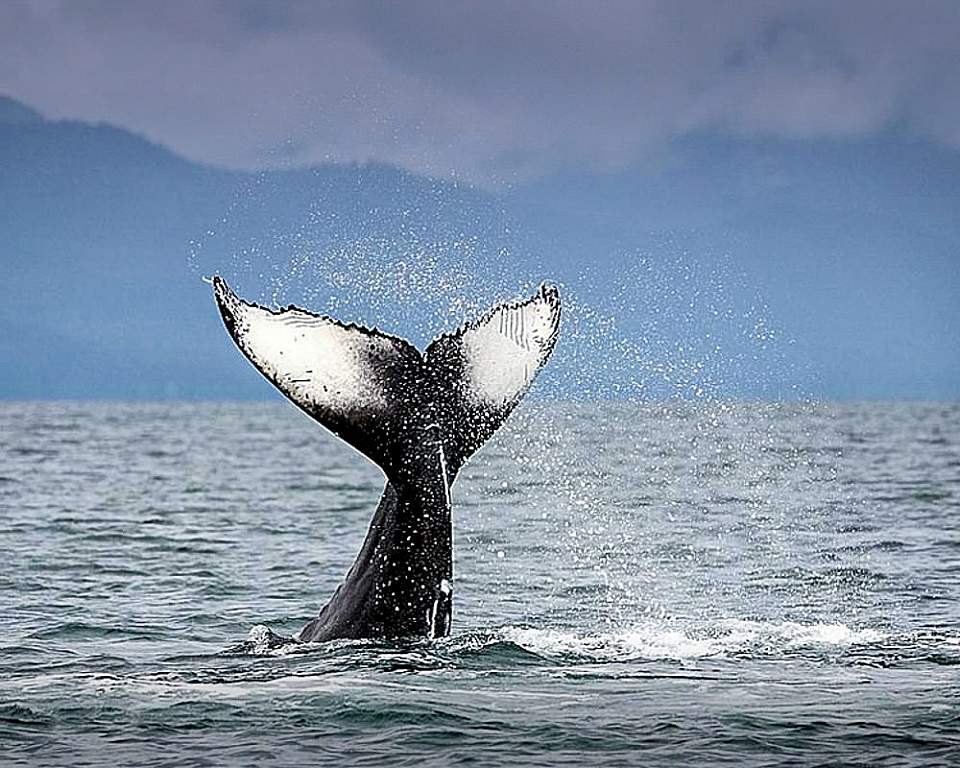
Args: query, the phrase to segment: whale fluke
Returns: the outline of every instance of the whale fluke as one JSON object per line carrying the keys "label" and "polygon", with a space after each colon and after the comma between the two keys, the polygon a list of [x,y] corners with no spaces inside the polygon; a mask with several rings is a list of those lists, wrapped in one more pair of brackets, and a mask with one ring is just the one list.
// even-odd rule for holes
{"label": "whale fluke", "polygon": [[213,278],[216,299],[226,327],[239,348],[253,365],[291,401],[324,426],[386,470],[392,466],[392,457],[404,435],[405,401],[419,374],[421,355],[413,346],[401,339],[356,325],[350,325],[291,306],[278,312],[240,299],[220,276]]}
{"label": "whale fluke", "polygon": [[560,304],[556,288],[544,285],[530,300],[499,305],[480,318],[434,340],[423,354],[403,339],[358,325],[348,324],[292,306],[276,311],[240,299],[218,275],[212,279],[218,306],[230,335],[250,362],[291,401],[324,426],[383,468],[389,474],[400,465],[411,428],[437,424],[449,466],[458,468],[497,430],[526,392],[553,349],[559,330]]}
{"label": "whale fluke", "polygon": [[559,333],[560,301],[556,287],[544,285],[528,300],[498,305],[482,317],[434,340],[423,353],[401,338],[290,306],[277,311],[240,299],[218,275],[213,280],[215,298],[228,332],[248,360],[294,404],[385,470],[388,483],[356,562],[326,608],[298,635],[302,640],[418,634],[438,637],[449,632],[452,603],[452,536],[450,522],[450,488],[463,463],[495,432],[526,393],[553,350]]}
{"label": "whale fluke", "polygon": [[532,299],[496,306],[476,321],[466,323],[453,333],[441,335],[428,346],[425,356],[427,366],[434,371],[443,388],[445,449],[449,460],[457,469],[492,436],[525,394],[550,355],[558,337],[560,316],[559,293],[555,287],[544,284]]}

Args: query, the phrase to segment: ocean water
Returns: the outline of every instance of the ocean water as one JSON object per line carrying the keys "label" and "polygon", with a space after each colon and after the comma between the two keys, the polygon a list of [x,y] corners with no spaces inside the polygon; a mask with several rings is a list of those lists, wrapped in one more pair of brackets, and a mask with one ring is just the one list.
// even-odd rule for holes
{"label": "ocean water", "polygon": [[526,404],[466,468],[454,488],[455,596],[453,635],[439,641],[343,642],[271,650],[257,641],[260,625],[291,635],[314,615],[352,562],[384,483],[379,471],[285,403],[233,404],[8,403],[0,405],[0,757],[3,765],[630,765],[960,765],[960,407],[956,404]]}

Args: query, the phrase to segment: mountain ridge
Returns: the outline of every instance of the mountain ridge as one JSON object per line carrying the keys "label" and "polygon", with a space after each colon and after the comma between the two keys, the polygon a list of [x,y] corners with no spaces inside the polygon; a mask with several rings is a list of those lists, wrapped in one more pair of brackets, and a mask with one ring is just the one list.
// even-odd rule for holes
{"label": "mountain ridge", "polygon": [[[544,277],[575,287],[587,272],[598,297],[643,289],[621,283],[639,262],[655,265],[660,283],[650,311],[660,315],[662,345],[686,332],[674,319],[665,264],[684,259],[705,274],[722,268],[768,300],[772,322],[795,340],[779,349],[802,388],[839,398],[882,397],[954,398],[960,396],[960,319],[955,300],[960,294],[960,154],[893,135],[857,142],[744,141],[712,136],[678,139],[661,164],[606,174],[554,174],[496,194],[444,179],[426,178],[386,164],[326,165],[255,173],[194,163],[129,131],[104,124],[52,120],[10,98],[0,96],[0,259],[7,277],[0,286],[0,359],[7,371],[0,379],[0,398],[63,397],[222,398],[271,396],[225,341],[200,277],[225,270],[252,299],[292,301],[350,314],[349,318],[395,324],[398,334],[435,332],[416,311],[353,298],[345,303],[333,290],[360,267],[408,282],[395,301],[417,304],[416,281],[441,281],[446,258],[458,269],[465,264],[490,285],[450,284],[449,291],[469,290],[480,299],[506,297]],[[296,264],[324,259],[332,287],[325,295]],[[592,364],[582,369],[551,392],[572,397]],[[717,390],[731,396],[772,396],[754,383]],[[624,317],[624,333],[642,336],[643,317]],[[422,266],[397,274],[397,264],[417,258]],[[341,267],[332,257],[351,247]]]}

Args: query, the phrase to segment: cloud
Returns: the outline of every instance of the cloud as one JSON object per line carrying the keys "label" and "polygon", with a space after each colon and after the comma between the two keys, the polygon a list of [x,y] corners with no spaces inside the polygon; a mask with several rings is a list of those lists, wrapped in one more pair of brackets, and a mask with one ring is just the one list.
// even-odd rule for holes
{"label": "cloud", "polygon": [[516,2],[261,2],[168,0],[162,3],[131,1],[10,0],[0,5],[0,90],[56,117],[112,122],[143,134],[191,158],[232,167],[260,167],[318,162],[380,160],[436,175],[454,174],[486,183],[508,182],[560,169],[618,169],[636,162],[674,137],[697,131],[789,138],[863,136],[892,127],[960,147],[960,58],[955,53],[960,24],[960,6],[951,0],[915,3],[881,0],[786,2],[778,0],[583,3],[569,0]]}

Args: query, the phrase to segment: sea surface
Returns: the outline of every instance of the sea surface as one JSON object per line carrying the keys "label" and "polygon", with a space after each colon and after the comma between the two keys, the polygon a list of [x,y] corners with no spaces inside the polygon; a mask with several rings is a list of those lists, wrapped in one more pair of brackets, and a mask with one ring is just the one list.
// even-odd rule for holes
{"label": "sea surface", "polygon": [[6,403],[0,405],[0,758],[2,766],[360,765],[700,765],[960,765],[960,406],[956,404],[526,404],[463,471],[454,488],[455,602],[452,637],[436,641],[342,642],[269,649],[258,626],[292,635],[316,613],[352,562],[384,483],[378,470],[284,402],[228,404]]}

